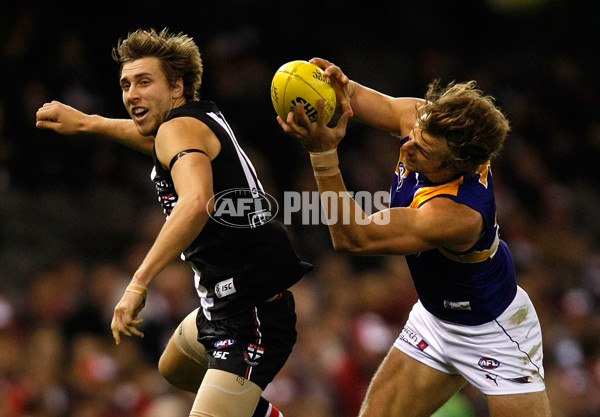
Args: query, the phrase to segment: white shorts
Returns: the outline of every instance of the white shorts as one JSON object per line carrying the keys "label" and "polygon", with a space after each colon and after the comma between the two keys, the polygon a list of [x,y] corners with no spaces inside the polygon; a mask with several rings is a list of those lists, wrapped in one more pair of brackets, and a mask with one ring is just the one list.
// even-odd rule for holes
{"label": "white shorts", "polygon": [[410,313],[407,323],[394,344],[396,348],[422,363],[436,369],[449,374],[460,374],[471,384],[487,395],[503,395],[545,391],[541,327],[534,307],[525,291],[519,287],[514,300],[496,320],[481,325],[473,326],[461,325],[440,320],[427,311],[420,302],[416,303]]}

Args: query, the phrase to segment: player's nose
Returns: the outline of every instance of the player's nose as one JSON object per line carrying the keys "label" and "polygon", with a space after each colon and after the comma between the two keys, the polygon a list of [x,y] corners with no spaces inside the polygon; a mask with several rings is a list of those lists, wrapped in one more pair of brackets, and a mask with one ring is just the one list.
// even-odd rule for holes
{"label": "player's nose", "polygon": [[139,99],[139,89],[138,89],[132,84],[129,88],[124,94],[125,94],[125,98],[127,101],[134,102]]}

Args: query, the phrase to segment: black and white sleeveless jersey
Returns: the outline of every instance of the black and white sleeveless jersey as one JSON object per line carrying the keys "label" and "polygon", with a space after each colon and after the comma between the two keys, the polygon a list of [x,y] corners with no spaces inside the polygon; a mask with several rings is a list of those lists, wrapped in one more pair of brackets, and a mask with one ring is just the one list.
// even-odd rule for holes
{"label": "black and white sleeveless jersey", "polygon": [[[251,162],[239,145],[231,128],[213,101],[201,101],[187,104],[172,110],[167,120],[179,117],[193,117],[205,123],[215,134],[221,144],[220,154],[211,162],[212,167],[215,208],[205,227],[195,240],[182,254],[183,259],[190,262],[195,273],[195,282],[205,316],[209,319],[220,319],[227,318],[290,287],[313,267],[309,264],[300,260],[293,249],[285,228],[272,217],[268,209],[268,202]],[[156,187],[159,199],[168,218],[178,198],[169,170],[163,168],[154,151],[154,166],[152,177]]]}

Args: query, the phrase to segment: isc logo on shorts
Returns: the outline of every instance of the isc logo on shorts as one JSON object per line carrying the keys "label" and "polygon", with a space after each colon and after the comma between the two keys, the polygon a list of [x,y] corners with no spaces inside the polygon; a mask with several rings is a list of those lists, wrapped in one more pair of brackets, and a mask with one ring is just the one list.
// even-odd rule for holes
{"label": "isc logo on shorts", "polygon": [[495,369],[499,367],[501,363],[497,360],[492,358],[485,357],[481,357],[478,363],[478,366],[484,369],[489,370]]}

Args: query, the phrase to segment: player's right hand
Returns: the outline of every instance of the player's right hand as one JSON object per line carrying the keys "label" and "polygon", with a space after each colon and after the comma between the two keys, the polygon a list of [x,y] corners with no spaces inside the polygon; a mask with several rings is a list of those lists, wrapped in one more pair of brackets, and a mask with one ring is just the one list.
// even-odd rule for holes
{"label": "player's right hand", "polygon": [[120,344],[121,338],[121,333],[128,336],[144,337],[143,333],[137,329],[137,326],[143,322],[143,319],[139,318],[138,316],[145,304],[145,298],[138,293],[126,291],[117,305],[116,305],[111,323],[111,329],[116,345]]}
{"label": "player's right hand", "polygon": [[[336,148],[345,135],[348,121],[353,116],[353,111],[349,104],[345,104],[341,106],[342,113],[335,126],[328,126],[324,119],[324,100],[318,100],[317,122],[313,123],[310,121],[302,104],[296,103],[296,113],[290,111],[286,120],[277,115],[277,121],[284,132],[298,139],[305,149],[312,153],[325,152]],[[297,115],[299,122],[295,121]]]}
{"label": "player's right hand", "polygon": [[79,133],[83,130],[84,120],[88,115],[70,106],[64,104],[58,101],[54,101],[44,104],[36,113],[36,128],[53,130],[60,134],[69,135]]}

